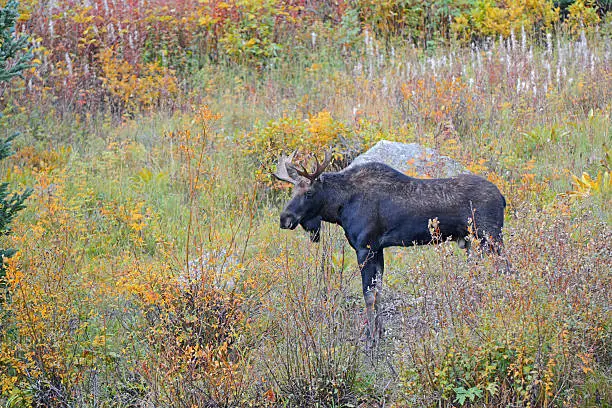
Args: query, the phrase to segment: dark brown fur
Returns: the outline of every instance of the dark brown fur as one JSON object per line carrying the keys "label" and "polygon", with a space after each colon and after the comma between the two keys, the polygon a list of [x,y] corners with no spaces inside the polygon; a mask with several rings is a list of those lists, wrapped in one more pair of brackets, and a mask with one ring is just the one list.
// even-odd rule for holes
{"label": "dark brown fur", "polygon": [[469,249],[468,226],[471,221],[474,232],[486,250],[498,252],[501,247],[503,221],[506,201],[496,186],[485,179],[471,174],[463,174],[453,178],[437,179],[418,179],[407,176],[381,163],[369,163],[347,168],[340,172],[322,173],[315,179],[302,178],[295,181],[294,195],[281,214],[281,228],[293,229],[299,224],[311,233],[311,239],[318,240],[321,221],[336,223],[342,227],[351,246],[355,249],[361,269],[363,290],[370,324],[370,335],[379,333],[382,329],[377,317],[376,329],[373,325],[374,307],[378,308],[384,264],[383,249],[390,246],[407,246],[428,244],[433,240],[428,226],[430,220],[437,219],[437,227],[442,239],[453,239]]}

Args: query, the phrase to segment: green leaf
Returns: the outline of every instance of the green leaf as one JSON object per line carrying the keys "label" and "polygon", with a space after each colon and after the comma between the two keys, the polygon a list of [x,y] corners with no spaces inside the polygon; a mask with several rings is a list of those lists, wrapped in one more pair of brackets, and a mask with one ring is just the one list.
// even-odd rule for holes
{"label": "green leaf", "polygon": [[467,397],[467,390],[463,387],[459,387],[452,389],[455,391],[456,395],[454,402],[458,403],[462,406],[465,402]]}
{"label": "green leaf", "polygon": [[492,382],[494,383],[488,383],[485,388],[485,389],[491,396],[495,396],[497,393],[499,388],[496,382]]}
{"label": "green leaf", "polygon": [[460,405],[464,405],[466,400],[469,399],[472,403],[478,398],[482,398],[483,391],[477,387],[472,387],[466,390],[463,386],[452,389],[456,392],[456,397],[454,401]]}

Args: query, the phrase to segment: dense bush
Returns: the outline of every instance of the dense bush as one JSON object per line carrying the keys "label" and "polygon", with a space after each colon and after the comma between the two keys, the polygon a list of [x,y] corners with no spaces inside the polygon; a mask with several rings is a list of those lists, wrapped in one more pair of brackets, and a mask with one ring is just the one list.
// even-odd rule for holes
{"label": "dense bush", "polygon": [[125,1],[112,2],[97,0],[84,4],[70,0],[51,2],[29,0],[22,3],[22,15],[19,29],[31,34],[36,58],[41,67],[27,79],[27,91],[51,103],[57,97],[66,108],[84,111],[112,109],[117,116],[135,111],[175,107],[177,85],[190,74],[211,63],[239,64],[263,70],[281,62],[322,47],[355,53],[361,36],[385,39],[385,48],[406,39],[421,47],[434,47],[457,39],[467,43],[501,37],[518,36],[522,31],[542,36],[555,30],[578,34],[583,30],[593,31],[600,19],[595,3],[579,0],[566,7],[567,19],[560,25],[560,9],[548,0],[529,1],[517,0],[506,2],[465,0],[460,2],[438,1],[364,1],[331,3],[278,0],[252,0],[166,3],[162,1]]}
{"label": "dense bush", "polygon": [[[560,403],[572,406],[586,405],[585,394],[577,395],[575,388],[566,384],[584,384],[592,402],[610,399],[607,391],[591,375],[605,365],[610,357],[609,342],[609,320],[599,313],[611,301],[603,288],[610,284],[602,268],[606,268],[602,258],[607,250],[608,227],[587,214],[575,220],[558,213],[570,203],[566,200],[560,200],[539,213],[539,222],[532,218],[536,211],[525,207],[516,214],[522,222],[506,230],[506,244],[509,260],[518,273],[512,276],[499,276],[487,262],[465,269],[450,248],[442,246],[435,249],[436,258],[424,258],[418,263],[416,283],[420,296],[416,304],[406,304],[412,316],[405,329],[411,335],[405,346],[405,370],[401,376],[407,403],[417,406],[433,404],[437,400],[463,405],[469,401],[492,406],[515,404],[521,406],[550,406]],[[578,224],[589,231],[593,240],[586,241],[574,233]],[[436,285],[425,277],[425,270],[436,270]]]}

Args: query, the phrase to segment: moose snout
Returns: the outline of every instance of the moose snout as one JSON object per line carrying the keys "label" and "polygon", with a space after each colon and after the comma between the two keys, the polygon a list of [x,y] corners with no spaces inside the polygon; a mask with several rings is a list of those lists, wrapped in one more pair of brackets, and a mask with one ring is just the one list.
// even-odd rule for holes
{"label": "moose snout", "polygon": [[280,216],[280,228],[283,229],[291,229],[291,230],[295,229],[298,224],[298,220],[296,216],[294,214],[287,212],[283,212]]}

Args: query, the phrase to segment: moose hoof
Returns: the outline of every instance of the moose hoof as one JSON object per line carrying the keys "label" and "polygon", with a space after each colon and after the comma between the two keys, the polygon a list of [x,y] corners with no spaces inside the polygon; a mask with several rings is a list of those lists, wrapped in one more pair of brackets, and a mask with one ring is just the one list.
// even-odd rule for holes
{"label": "moose hoof", "polygon": [[374,320],[374,325],[367,323],[362,336],[360,340],[367,343],[365,348],[369,350],[375,348],[383,337],[384,333],[383,321],[382,316],[377,316]]}

